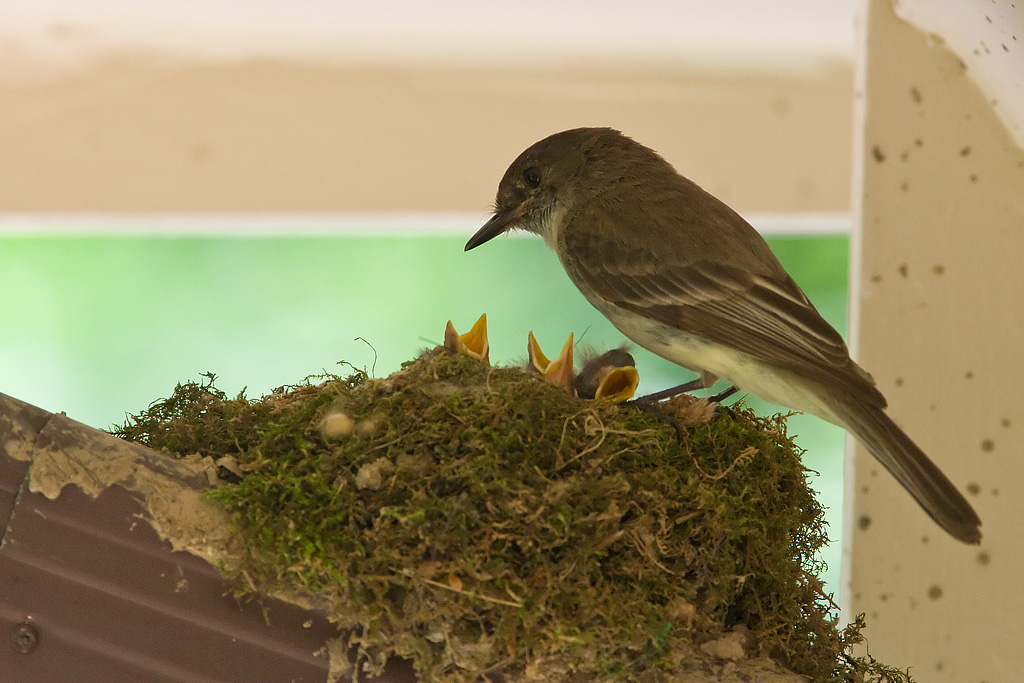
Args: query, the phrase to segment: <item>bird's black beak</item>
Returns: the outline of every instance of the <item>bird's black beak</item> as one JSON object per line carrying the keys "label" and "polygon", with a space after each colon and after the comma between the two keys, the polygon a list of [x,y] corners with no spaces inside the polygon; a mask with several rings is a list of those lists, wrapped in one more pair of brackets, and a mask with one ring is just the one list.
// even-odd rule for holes
{"label": "bird's black beak", "polygon": [[496,211],[492,217],[469,239],[465,246],[465,252],[479,246],[503,233],[509,229],[511,222],[515,219],[515,214],[513,210]]}

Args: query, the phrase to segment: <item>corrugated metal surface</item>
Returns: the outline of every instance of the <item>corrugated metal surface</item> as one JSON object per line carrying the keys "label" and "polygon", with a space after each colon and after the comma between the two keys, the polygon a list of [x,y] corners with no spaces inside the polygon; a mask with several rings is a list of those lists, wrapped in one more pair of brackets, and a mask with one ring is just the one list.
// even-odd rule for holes
{"label": "corrugated metal surface", "polygon": [[[114,485],[94,500],[71,485],[55,500],[20,489],[27,465],[8,457],[2,447],[12,436],[12,415],[0,413],[0,521],[7,521],[0,551],[0,680],[22,683],[61,681],[108,683],[206,683],[235,681],[300,682],[327,681],[328,658],[313,654],[338,633],[323,615],[274,600],[238,605],[216,569],[198,557],[172,550],[140,516],[143,508],[126,490]],[[407,665],[398,661],[381,680],[416,680]],[[17,417],[21,425],[38,433],[43,412],[21,412]],[[17,641],[27,623],[39,639],[33,650],[31,637]],[[24,445],[25,428],[18,439]]]}

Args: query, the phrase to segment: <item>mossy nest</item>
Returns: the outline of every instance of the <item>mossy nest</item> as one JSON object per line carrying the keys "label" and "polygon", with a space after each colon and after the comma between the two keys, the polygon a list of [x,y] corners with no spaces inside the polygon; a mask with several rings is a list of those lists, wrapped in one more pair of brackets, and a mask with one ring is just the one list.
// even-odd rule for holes
{"label": "mossy nest", "polygon": [[862,680],[871,667],[846,653],[859,638],[859,623],[839,631],[830,598],[822,593],[817,552],[827,540],[823,515],[782,417],[761,418],[741,407],[713,410],[703,401],[683,396],[662,407],[678,421],[680,430],[632,406],[577,399],[521,368],[496,367],[434,350],[385,379],[322,377],[251,402],[242,395],[231,400],[209,382],[180,384],[170,398],[127,420],[115,434],[176,454],[232,455],[241,477],[210,492],[232,512],[248,552],[234,578],[241,590],[314,595],[337,623],[350,631],[361,671],[377,672],[390,656],[407,657],[423,681],[530,680],[682,680],[678,672],[729,660],[769,658],[785,669],[816,680]]}

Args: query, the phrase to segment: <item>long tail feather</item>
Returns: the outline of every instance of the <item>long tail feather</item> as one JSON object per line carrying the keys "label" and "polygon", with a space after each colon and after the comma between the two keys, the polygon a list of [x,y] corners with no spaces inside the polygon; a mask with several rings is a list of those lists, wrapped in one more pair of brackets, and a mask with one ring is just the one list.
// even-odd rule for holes
{"label": "long tail feather", "polygon": [[851,396],[846,396],[834,406],[837,415],[851,432],[902,485],[917,501],[928,515],[953,537],[965,543],[976,544],[981,540],[980,519],[970,504],[945,475],[888,416],[882,409]]}

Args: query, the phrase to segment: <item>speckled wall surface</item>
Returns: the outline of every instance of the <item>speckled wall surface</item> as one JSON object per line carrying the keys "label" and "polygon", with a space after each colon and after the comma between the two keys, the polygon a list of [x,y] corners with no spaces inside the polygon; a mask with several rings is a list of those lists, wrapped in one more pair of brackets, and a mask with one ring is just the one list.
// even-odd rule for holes
{"label": "speckled wall surface", "polygon": [[968,496],[983,520],[981,548],[963,546],[945,537],[868,455],[858,452],[855,468],[852,549],[847,595],[852,613],[867,612],[871,653],[884,661],[905,666],[921,681],[1007,681],[1024,679],[1018,644],[1024,632],[1024,611],[1021,490],[1024,486],[1024,406],[1019,396],[1024,377],[1024,282],[1024,152],[1016,146],[955,55],[897,18],[887,0],[872,0],[867,37],[866,118],[863,146],[863,213],[859,244],[855,236],[855,278],[863,288],[854,304],[859,357],[889,399],[890,413]]}

